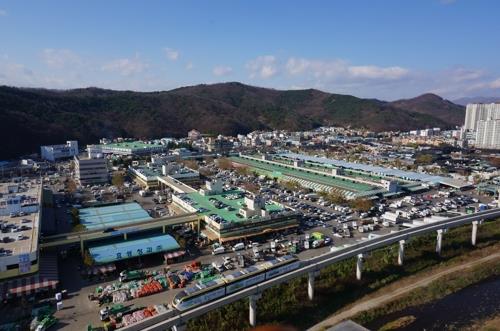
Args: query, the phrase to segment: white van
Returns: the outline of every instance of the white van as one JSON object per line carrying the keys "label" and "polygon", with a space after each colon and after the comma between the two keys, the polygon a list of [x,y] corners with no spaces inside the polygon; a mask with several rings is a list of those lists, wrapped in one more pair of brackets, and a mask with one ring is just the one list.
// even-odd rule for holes
{"label": "white van", "polygon": [[214,249],[213,248],[212,255],[222,254],[225,253],[225,248],[222,246],[220,246],[218,247]]}
{"label": "white van", "polygon": [[233,251],[243,250],[245,247],[244,243],[238,243],[234,245],[232,249],[233,249]]}

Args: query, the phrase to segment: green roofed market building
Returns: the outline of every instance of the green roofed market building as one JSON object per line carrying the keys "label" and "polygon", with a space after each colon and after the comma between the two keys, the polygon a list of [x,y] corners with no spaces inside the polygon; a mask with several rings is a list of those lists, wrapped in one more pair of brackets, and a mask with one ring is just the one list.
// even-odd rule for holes
{"label": "green roofed market building", "polygon": [[159,235],[157,236],[152,236],[141,239],[130,240],[99,246],[89,247],[89,253],[95,264],[102,264],[115,262],[121,260],[158,253],[162,253],[177,250],[181,247],[171,235]]}
{"label": "green roofed market building", "polygon": [[165,145],[140,141],[125,141],[113,143],[105,144],[87,145],[87,151],[90,158],[96,158],[101,157],[108,154],[117,155],[146,155],[158,153],[162,153],[167,151],[167,146]]}
{"label": "green roofed market building", "polygon": [[180,208],[187,212],[196,212],[204,217],[205,225],[204,233],[212,240],[216,240],[222,243],[224,242],[239,241],[273,232],[278,232],[296,228],[299,222],[298,213],[272,201],[265,201],[260,196],[252,194],[241,189],[224,189],[222,183],[217,180],[212,182],[208,181],[205,188],[193,192],[176,194],[172,196],[172,201]]}

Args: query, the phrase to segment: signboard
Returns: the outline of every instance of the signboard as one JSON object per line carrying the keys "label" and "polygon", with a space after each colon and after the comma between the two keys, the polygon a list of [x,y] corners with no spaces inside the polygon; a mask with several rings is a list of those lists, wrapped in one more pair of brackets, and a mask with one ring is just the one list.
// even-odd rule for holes
{"label": "signboard", "polygon": [[31,269],[31,265],[30,256],[29,254],[20,254],[19,257],[19,272],[22,273],[29,273]]}

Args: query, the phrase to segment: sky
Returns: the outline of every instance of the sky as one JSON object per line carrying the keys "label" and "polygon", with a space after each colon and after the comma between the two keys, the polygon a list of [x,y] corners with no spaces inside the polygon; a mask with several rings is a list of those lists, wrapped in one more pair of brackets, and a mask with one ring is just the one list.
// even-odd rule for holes
{"label": "sky", "polygon": [[269,0],[129,1],[125,0],[35,1],[0,0],[0,85],[64,89],[94,86],[112,89],[146,91],[168,90],[182,86],[233,81],[278,89],[297,89],[314,88],[329,92],[389,100],[413,97],[430,91],[451,100],[468,96],[500,96],[500,0],[347,0],[311,1]]}

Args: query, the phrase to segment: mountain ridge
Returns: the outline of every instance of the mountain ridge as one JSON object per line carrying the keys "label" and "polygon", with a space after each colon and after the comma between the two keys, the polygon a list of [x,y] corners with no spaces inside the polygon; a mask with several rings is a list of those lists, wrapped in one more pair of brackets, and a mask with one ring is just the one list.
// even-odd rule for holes
{"label": "mountain ridge", "polygon": [[0,160],[38,151],[40,145],[62,143],[69,139],[78,139],[82,147],[89,143],[94,143],[103,137],[119,137],[150,138],[170,136],[185,136],[188,131],[194,128],[204,133],[233,135],[258,130],[286,129],[291,130],[306,130],[324,125],[334,125],[378,131],[387,130],[406,130],[438,126],[449,128],[463,124],[464,108],[436,96],[423,95],[416,98],[388,102],[375,99],[364,99],[349,95],[329,93],[314,89],[294,90],[279,90],[246,85],[238,82],[186,86],[166,91],[140,92],[103,89],[93,87],[68,90],[51,90],[0,86],[0,138],[4,142],[0,148]]}

